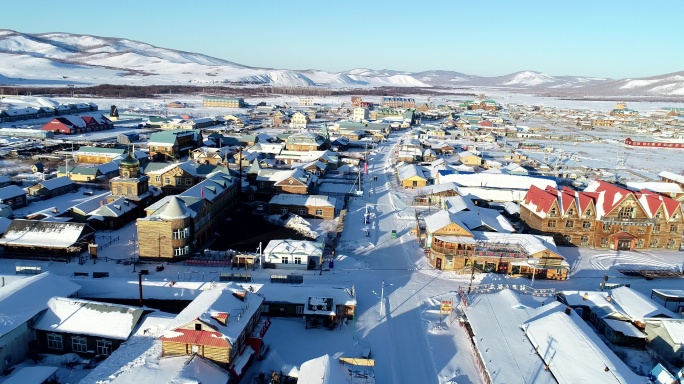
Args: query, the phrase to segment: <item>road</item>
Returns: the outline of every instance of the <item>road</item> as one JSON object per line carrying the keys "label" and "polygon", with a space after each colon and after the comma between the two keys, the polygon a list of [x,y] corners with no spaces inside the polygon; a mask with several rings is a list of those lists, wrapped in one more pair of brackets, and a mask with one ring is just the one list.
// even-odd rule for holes
{"label": "road", "polygon": [[[438,377],[447,364],[452,364],[453,356],[439,356],[441,350],[432,348],[421,309],[426,299],[438,297],[456,289],[453,275],[444,276],[428,266],[414,235],[409,234],[411,227],[415,226],[415,209],[405,204],[412,199],[401,191],[394,174],[394,150],[399,140],[399,136],[392,136],[368,157],[368,174],[363,176],[364,196],[351,199],[343,238],[353,242],[359,231],[353,231],[358,223],[363,223],[365,211],[370,212],[369,237],[359,241],[369,241],[368,246],[360,247],[361,251],[356,253],[346,252],[351,256],[363,261],[368,268],[358,272],[358,277],[354,280],[359,304],[357,326],[362,342],[368,344],[376,361],[375,373],[379,383],[432,383],[445,382]],[[474,360],[466,358],[461,367],[453,369],[462,373],[458,382],[481,383],[481,378],[473,367]],[[392,230],[397,230],[396,239],[392,238]],[[459,350],[458,346],[452,346],[449,351]],[[380,302],[382,297],[384,305],[381,311]]]}

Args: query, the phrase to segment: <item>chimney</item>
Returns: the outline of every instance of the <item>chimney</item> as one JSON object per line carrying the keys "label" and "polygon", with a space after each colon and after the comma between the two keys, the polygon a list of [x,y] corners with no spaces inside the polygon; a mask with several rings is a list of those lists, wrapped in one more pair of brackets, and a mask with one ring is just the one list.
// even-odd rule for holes
{"label": "chimney", "polygon": [[565,312],[567,315],[571,315],[572,309],[570,306],[568,306],[565,308]]}
{"label": "chimney", "polygon": [[583,300],[587,300],[588,298],[588,294],[586,291],[583,295]]}
{"label": "chimney", "polygon": [[611,296],[609,295],[607,296],[606,297],[606,301],[610,302],[611,300]]}
{"label": "chimney", "polygon": [[104,204],[104,200],[100,200],[100,206],[101,208]]}

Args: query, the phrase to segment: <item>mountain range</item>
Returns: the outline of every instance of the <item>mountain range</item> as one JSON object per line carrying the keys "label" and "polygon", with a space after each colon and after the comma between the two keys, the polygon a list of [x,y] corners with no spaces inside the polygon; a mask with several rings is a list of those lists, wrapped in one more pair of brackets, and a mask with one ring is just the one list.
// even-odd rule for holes
{"label": "mountain range", "polygon": [[470,90],[485,88],[573,97],[584,96],[627,96],[672,97],[684,95],[684,71],[646,78],[630,79],[615,79],[575,76],[554,76],[534,71],[522,71],[503,76],[489,77],[470,75],[453,71],[437,70],[414,72],[390,70],[356,69],[340,72],[328,72],[320,70],[294,70],[251,67],[201,54],[162,48],[133,40],[64,33],[27,34],[10,30],[0,30],[0,85],[25,86],[85,86],[101,84],[132,85],[235,85],[250,86],[261,85],[285,87],[369,88],[376,87],[405,87]]}

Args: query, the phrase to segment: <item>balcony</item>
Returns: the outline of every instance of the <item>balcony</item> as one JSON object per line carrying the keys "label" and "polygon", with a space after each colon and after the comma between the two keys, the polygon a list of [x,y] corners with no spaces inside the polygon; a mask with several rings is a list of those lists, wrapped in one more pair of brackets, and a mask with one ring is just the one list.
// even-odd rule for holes
{"label": "balcony", "polygon": [[467,257],[471,257],[474,251],[470,250],[456,249],[455,248],[436,243],[433,243],[430,248],[431,251],[441,254],[445,256]]}
{"label": "balcony", "polygon": [[641,218],[628,218],[606,217],[605,216],[597,220],[605,224],[631,225],[638,226],[651,226],[657,223],[657,219]]}

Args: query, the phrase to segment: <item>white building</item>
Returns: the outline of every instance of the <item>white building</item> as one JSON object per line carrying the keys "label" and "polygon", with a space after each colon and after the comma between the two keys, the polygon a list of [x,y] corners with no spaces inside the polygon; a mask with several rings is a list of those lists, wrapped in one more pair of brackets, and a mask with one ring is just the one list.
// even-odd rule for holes
{"label": "white building", "polygon": [[300,269],[304,270],[309,268],[313,269],[320,268],[322,262],[323,250],[324,246],[323,243],[301,240],[296,240],[287,239],[283,240],[271,240],[263,251],[264,262],[273,264],[276,268],[293,269]]}
{"label": "white building", "polygon": [[368,108],[360,107],[353,110],[353,114],[352,121],[360,122],[366,120],[370,119],[370,114]]}

